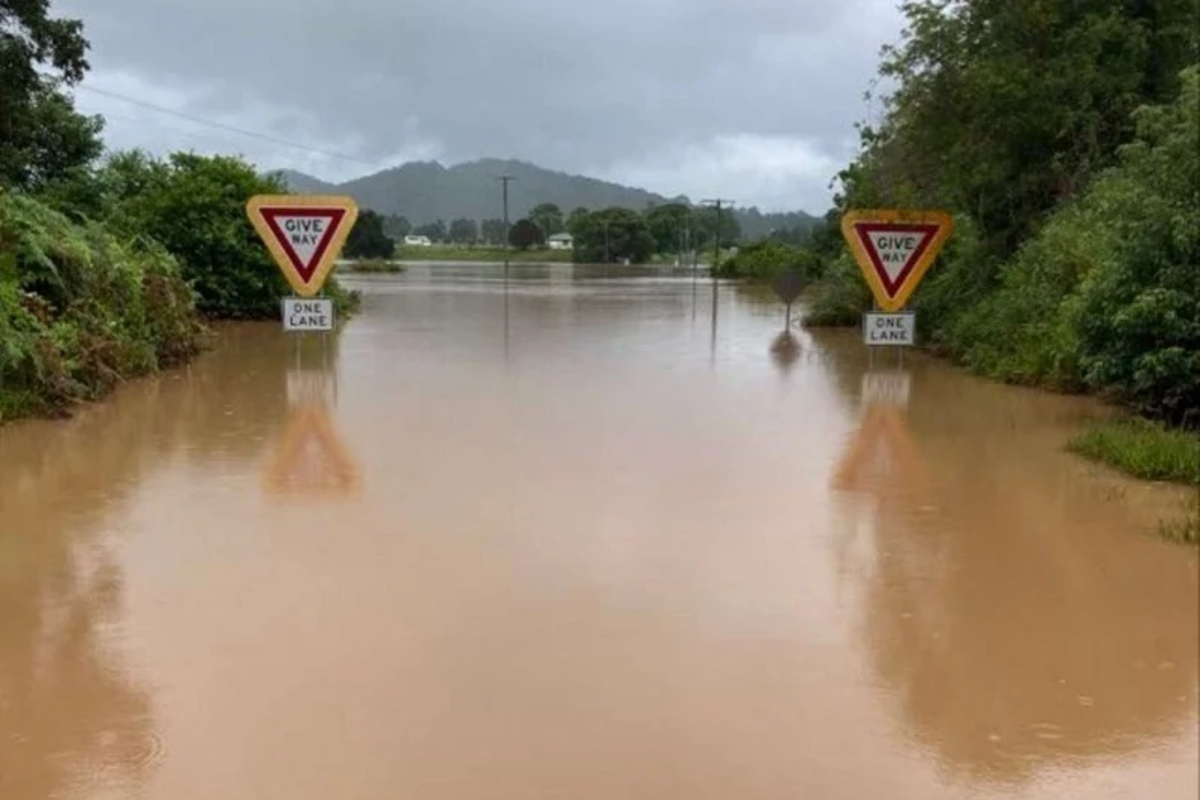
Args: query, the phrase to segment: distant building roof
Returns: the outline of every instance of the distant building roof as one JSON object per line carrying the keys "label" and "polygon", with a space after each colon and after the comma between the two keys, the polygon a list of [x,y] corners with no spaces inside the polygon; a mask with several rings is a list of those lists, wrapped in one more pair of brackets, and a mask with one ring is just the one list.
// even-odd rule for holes
{"label": "distant building roof", "polygon": [[550,236],[548,240],[563,241],[573,240],[573,236],[569,233],[558,233]]}

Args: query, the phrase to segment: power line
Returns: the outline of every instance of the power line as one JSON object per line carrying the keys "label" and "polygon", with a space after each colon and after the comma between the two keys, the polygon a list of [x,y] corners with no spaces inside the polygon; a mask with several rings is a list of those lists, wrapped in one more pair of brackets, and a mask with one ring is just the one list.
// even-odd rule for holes
{"label": "power line", "polygon": [[254,131],[206,119],[113,92],[81,84],[72,88],[82,90],[121,101],[144,108],[169,115],[195,123],[275,144],[327,157],[351,161],[377,167],[377,163],[343,154],[312,147]]}
{"label": "power line", "polygon": [[78,105],[75,107],[82,113],[89,115],[100,116],[107,120],[117,120],[142,126],[149,125],[162,132],[212,142],[217,142],[235,146],[239,144],[238,140],[231,136],[227,136],[201,131],[190,131],[162,124],[156,121],[128,115],[122,115]]}

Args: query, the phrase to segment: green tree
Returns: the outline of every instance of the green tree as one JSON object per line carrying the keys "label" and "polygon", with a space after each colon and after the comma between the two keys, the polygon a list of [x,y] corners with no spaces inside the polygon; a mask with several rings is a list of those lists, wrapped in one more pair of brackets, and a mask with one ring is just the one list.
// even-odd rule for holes
{"label": "green tree", "polygon": [[531,220],[527,218],[522,218],[515,223],[510,230],[509,243],[514,247],[524,250],[544,243],[545,236],[542,230]]}
{"label": "green tree", "polygon": [[505,225],[503,219],[492,218],[483,220],[480,226],[481,238],[490,245],[503,245],[505,240]]}
{"label": "green tree", "polygon": [[564,231],[564,221],[562,212],[557,205],[550,203],[541,203],[533,208],[530,212],[528,218],[539,227],[545,238]]}
{"label": "green tree", "polygon": [[395,242],[384,233],[383,217],[371,209],[365,209],[360,212],[343,248],[343,255],[348,258],[371,258],[392,259],[395,254]]}
{"label": "green tree", "polygon": [[574,260],[583,263],[597,263],[621,261],[628,258],[632,263],[643,263],[651,257],[655,248],[655,242],[645,218],[635,211],[624,208],[613,207],[589,213],[581,219],[576,219],[576,227],[570,231],[575,238]]}
{"label": "green tree", "polygon": [[474,219],[460,218],[452,221],[449,228],[448,235],[450,241],[455,243],[473,245],[479,240],[480,236],[479,226]]}
{"label": "green tree", "polygon": [[650,232],[655,242],[655,250],[659,253],[681,253],[691,240],[692,208],[680,202],[651,206],[644,214]]}
{"label": "green tree", "polygon": [[823,273],[822,260],[812,251],[773,240],[766,239],[745,246],[734,256],[721,264],[718,273],[721,277],[738,278],[748,278],[767,282],[786,269],[796,270],[806,283],[811,283]]}
{"label": "green tree", "polygon": [[99,118],[79,115],[59,87],[80,82],[89,67],[85,56],[88,45],[82,34],[82,23],[78,20],[52,18],[47,0],[0,0],[0,186],[35,190],[72,176],[73,172],[90,164],[101,152]]}
{"label": "green tree", "polygon": [[1085,381],[1095,389],[1113,393],[1147,415],[1161,417],[1172,423],[1200,428],[1200,156],[1200,64],[1183,73],[1183,90],[1174,104],[1142,108],[1136,115],[1139,138],[1121,153],[1121,164],[1097,180],[1087,204],[1087,229],[1099,231],[1109,251],[1082,280],[1078,312],[1080,363]]}
{"label": "green tree", "polygon": [[1055,205],[1078,194],[1097,171],[1112,164],[1117,146],[1132,136],[1131,113],[1140,103],[1167,101],[1179,87],[1174,74],[1196,58],[1195,7],[1193,0],[1149,0],[1115,3],[1105,0],[1047,0],[1043,2],[947,2],[943,0],[915,0],[902,5],[908,24],[900,45],[886,48],[881,73],[899,87],[882,102],[886,113],[877,128],[862,128],[863,153],[842,175],[845,202],[861,207],[897,206],[946,206],[972,214],[994,269],[998,259],[1011,255]]}
{"label": "green tree", "polygon": [[445,242],[448,237],[448,233],[445,221],[440,219],[435,222],[418,226],[414,228],[413,233],[415,235],[428,237],[432,242]]}
{"label": "green tree", "polygon": [[720,243],[723,248],[736,244],[741,237],[740,225],[733,210],[723,205],[719,211],[713,206],[701,206],[692,209],[693,230],[695,231],[694,246],[711,248],[714,241],[714,235],[719,219],[720,231]]}
{"label": "green tree", "polygon": [[412,225],[406,217],[401,215],[389,215],[383,218],[383,227],[384,233],[395,241],[399,241],[412,232]]}
{"label": "green tree", "polygon": [[[286,189],[278,179],[263,177],[249,164],[239,158],[224,156],[205,157],[190,153],[175,153],[163,163],[139,154],[121,154],[102,169],[98,178],[105,191],[110,226],[130,239],[147,239],[159,242],[179,261],[183,274],[197,294],[196,305],[206,315],[229,318],[278,318],[280,298],[290,293],[290,288],[245,214],[245,203],[254,194],[286,194]],[[333,277],[326,282],[326,288],[342,306],[348,300]]]}
{"label": "green tree", "polygon": [[573,234],[578,226],[590,213],[588,209],[583,207],[577,207],[570,212],[564,223],[565,230]]}

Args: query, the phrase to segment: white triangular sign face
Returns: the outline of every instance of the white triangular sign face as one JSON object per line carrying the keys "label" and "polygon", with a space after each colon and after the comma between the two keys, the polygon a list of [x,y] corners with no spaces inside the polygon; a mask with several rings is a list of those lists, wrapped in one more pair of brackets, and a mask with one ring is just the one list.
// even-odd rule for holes
{"label": "white triangular sign face", "polygon": [[290,213],[266,208],[263,215],[284,251],[288,254],[293,266],[306,284],[311,280],[335,230],[346,212],[340,209],[316,209]]}
{"label": "white triangular sign face", "polygon": [[327,216],[278,215],[272,219],[282,229],[284,245],[292,252],[303,271],[311,273],[315,265],[315,257],[319,246],[331,231],[330,223],[332,218]]}
{"label": "white triangular sign face", "polygon": [[915,257],[923,248],[926,242],[934,235],[935,231],[931,230],[898,234],[894,231],[884,230],[865,230],[869,243],[870,251],[874,254],[877,261],[886,276],[885,283],[890,286],[898,286],[901,278],[915,262]]}

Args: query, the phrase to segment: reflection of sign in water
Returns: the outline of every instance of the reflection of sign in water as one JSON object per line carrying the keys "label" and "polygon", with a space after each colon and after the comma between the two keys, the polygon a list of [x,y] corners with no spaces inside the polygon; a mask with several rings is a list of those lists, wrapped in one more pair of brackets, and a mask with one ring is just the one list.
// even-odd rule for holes
{"label": "reflection of sign in water", "polygon": [[311,495],[347,494],[357,489],[362,482],[359,470],[335,431],[326,407],[319,404],[303,405],[292,412],[274,457],[268,465],[264,480],[265,486],[271,493]]}
{"label": "reflection of sign in water", "polygon": [[355,491],[361,484],[360,471],[335,431],[329,410],[336,401],[335,383],[332,374],[324,370],[292,370],[287,374],[287,392],[290,415],[272,460],[268,463],[264,478],[264,487],[270,493],[308,496],[346,494]]}
{"label": "reflection of sign in water", "polygon": [[863,380],[863,402],[865,410],[860,426],[853,436],[836,468],[831,482],[834,488],[845,491],[857,491],[873,493],[887,493],[893,490],[923,490],[928,484],[927,471],[916,444],[906,426],[903,409],[908,405],[911,380],[906,372],[887,373],[868,373]]}
{"label": "reflection of sign in water", "polygon": [[770,353],[773,361],[785,372],[792,367],[801,355],[801,347],[799,342],[789,330],[784,330],[771,342]]}
{"label": "reflection of sign in water", "polygon": [[908,372],[896,371],[864,373],[862,381],[862,401],[864,405],[885,404],[907,409],[911,388],[911,378]]}

